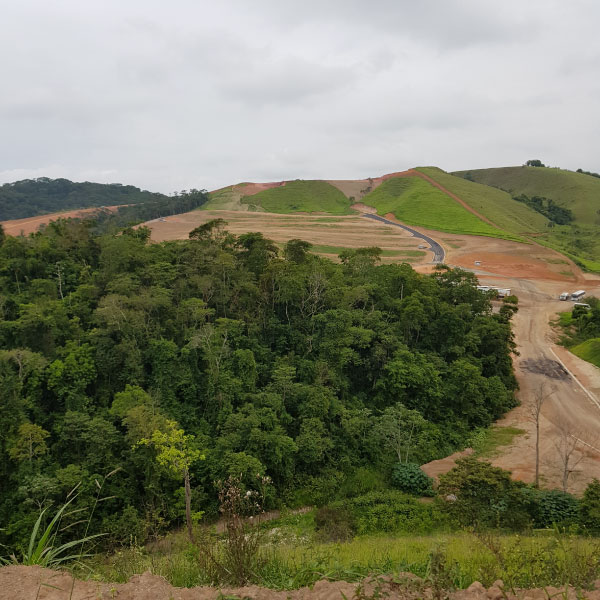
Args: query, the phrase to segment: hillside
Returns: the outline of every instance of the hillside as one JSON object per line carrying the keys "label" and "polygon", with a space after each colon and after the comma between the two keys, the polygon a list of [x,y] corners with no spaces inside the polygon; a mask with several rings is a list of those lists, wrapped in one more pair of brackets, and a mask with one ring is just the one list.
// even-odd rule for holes
{"label": "hillside", "polygon": [[[477,183],[505,192],[512,196],[525,195],[529,197],[537,196],[550,199],[560,206],[572,212],[573,220],[572,224],[551,226],[547,219],[538,213],[538,223],[530,223],[537,227],[536,241],[560,250],[590,270],[600,271],[600,179],[589,175],[556,168],[534,167],[521,166],[461,171],[456,171],[454,175],[472,180],[454,184],[467,188]],[[540,218],[546,221],[546,225],[541,227]],[[486,195],[491,198],[493,193],[488,191]],[[513,213],[512,209],[506,213]]]}
{"label": "hillside", "polygon": [[411,177],[392,178],[385,181],[362,199],[363,203],[376,208],[379,214],[384,215],[391,212],[401,221],[408,224],[451,233],[463,233],[493,237],[505,237],[510,239],[515,237],[483,221],[462,206],[448,195],[421,178],[415,176]]}
{"label": "hillside", "polygon": [[585,341],[582,343],[569,349],[579,357],[599,367],[600,367],[600,338],[594,338]]}
{"label": "hillside", "polygon": [[53,179],[43,178],[23,180],[5,184],[0,186],[0,221],[4,220],[19,219],[63,211],[96,207],[143,203],[152,200],[168,198],[164,195],[141,190],[135,186],[118,184],[104,184],[88,182],[75,182],[65,179]]}

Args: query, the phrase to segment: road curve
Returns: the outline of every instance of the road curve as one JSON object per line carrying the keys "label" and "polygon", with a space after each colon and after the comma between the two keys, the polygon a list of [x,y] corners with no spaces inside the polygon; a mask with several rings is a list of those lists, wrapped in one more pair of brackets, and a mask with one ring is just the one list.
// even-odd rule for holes
{"label": "road curve", "polygon": [[429,237],[413,229],[375,214],[363,213],[362,217],[370,218],[384,223],[402,228],[410,233],[415,237],[422,239],[429,244],[434,255],[432,263],[443,263],[445,258],[445,252],[440,244]]}

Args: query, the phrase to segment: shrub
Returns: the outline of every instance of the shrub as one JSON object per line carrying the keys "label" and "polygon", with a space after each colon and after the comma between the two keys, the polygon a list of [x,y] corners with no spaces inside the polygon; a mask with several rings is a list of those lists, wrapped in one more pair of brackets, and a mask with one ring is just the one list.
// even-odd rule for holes
{"label": "shrub", "polygon": [[381,491],[386,489],[385,480],[381,473],[366,467],[360,467],[345,479],[340,489],[340,497],[350,498],[360,496],[375,491]]}
{"label": "shrub", "polygon": [[398,463],[393,468],[391,480],[393,486],[402,491],[413,495],[422,496],[434,496],[433,485],[433,479],[423,472],[419,465],[415,463]]}
{"label": "shrub", "polygon": [[336,541],[334,542],[350,540],[353,536],[355,527],[352,516],[348,510],[344,508],[334,508],[326,506],[317,510],[315,517],[315,521],[317,536],[320,541],[329,542]]}
{"label": "shrub", "polygon": [[556,525],[561,526],[567,526],[576,522],[578,513],[578,500],[572,495],[559,490],[537,490],[537,514],[532,515],[534,518],[534,522],[537,527],[549,528]]}
{"label": "shrub", "polygon": [[581,525],[589,531],[595,533],[600,532],[600,481],[593,479],[587,487],[579,504],[579,521]]}
{"label": "shrub", "polygon": [[394,533],[405,532],[428,533],[444,525],[446,521],[444,517],[433,503],[425,504],[402,492],[394,490],[389,490],[382,492],[372,492],[366,495],[333,503],[329,508],[342,508],[347,510],[352,517],[355,531],[359,535],[380,532]]}

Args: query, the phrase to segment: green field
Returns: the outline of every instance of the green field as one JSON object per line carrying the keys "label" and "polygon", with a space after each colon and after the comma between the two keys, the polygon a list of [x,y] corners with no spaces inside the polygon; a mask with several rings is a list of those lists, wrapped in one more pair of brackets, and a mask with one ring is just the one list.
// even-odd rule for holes
{"label": "green field", "polygon": [[238,184],[240,185],[230,186],[209,193],[209,201],[200,208],[202,210],[250,210],[249,206],[245,205],[242,205],[240,201],[244,184]]}
{"label": "green field", "polygon": [[478,235],[508,239],[519,239],[515,236],[496,228],[481,220],[443,192],[434,187],[419,177],[390,178],[362,199],[365,204],[375,207],[381,216],[391,212],[401,221],[407,224],[450,233]]}
{"label": "green field", "polygon": [[339,190],[325,181],[311,181],[298,180],[289,182],[284,186],[268,189],[253,195],[241,199],[242,204],[253,205],[268,212],[286,214],[298,212],[312,213],[317,212],[335,215],[353,214],[349,199]]}
{"label": "green field", "polygon": [[460,177],[452,175],[434,167],[419,167],[417,170],[427,175],[451,192],[455,194],[475,210],[501,228],[514,234],[531,233],[545,231],[548,222],[547,218],[520,202],[513,200],[510,194],[501,190],[469,181]]}
{"label": "green field", "polygon": [[600,367],[600,338],[593,338],[573,347],[569,350],[579,357],[593,364],[598,367]]}

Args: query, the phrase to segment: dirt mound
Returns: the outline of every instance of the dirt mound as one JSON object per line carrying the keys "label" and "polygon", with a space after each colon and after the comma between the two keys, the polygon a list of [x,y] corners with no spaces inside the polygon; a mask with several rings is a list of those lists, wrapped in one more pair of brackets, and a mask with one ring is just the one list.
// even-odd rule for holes
{"label": "dirt mound", "polygon": [[234,191],[239,193],[243,196],[251,196],[258,193],[268,189],[285,186],[287,182],[285,180],[280,182],[251,183],[241,184],[234,186]]}
{"label": "dirt mound", "polygon": [[[419,578],[409,573],[401,574],[393,578],[387,577],[366,580],[361,584],[344,582],[318,581],[313,587],[290,591],[276,591],[256,586],[249,586],[241,588],[218,588],[212,587],[174,588],[163,578],[147,572],[133,577],[126,584],[113,584],[94,581],[74,580],[70,573],[34,567],[8,566],[0,569],[0,599],[13,600],[102,600],[106,599],[133,600],[215,600],[219,598],[234,596],[241,599],[272,600],[334,600],[376,597],[407,600],[430,599],[439,596]],[[560,589],[549,587],[540,589],[508,591],[500,580],[487,589],[480,582],[474,582],[467,589],[441,594],[453,600],[514,600],[525,598],[532,600],[544,600],[558,596],[572,600],[581,597],[574,588]],[[584,592],[588,600],[600,600],[600,581],[597,581],[594,590]]]}
{"label": "dirt mound", "polygon": [[39,229],[41,225],[46,225],[53,221],[62,218],[81,218],[86,216],[90,216],[96,213],[100,210],[104,210],[115,211],[119,206],[110,206],[102,209],[98,207],[62,212],[53,213],[40,216],[21,219],[9,220],[0,222],[4,228],[4,232],[8,235],[14,236],[18,236],[22,234],[27,235],[35,232]]}

